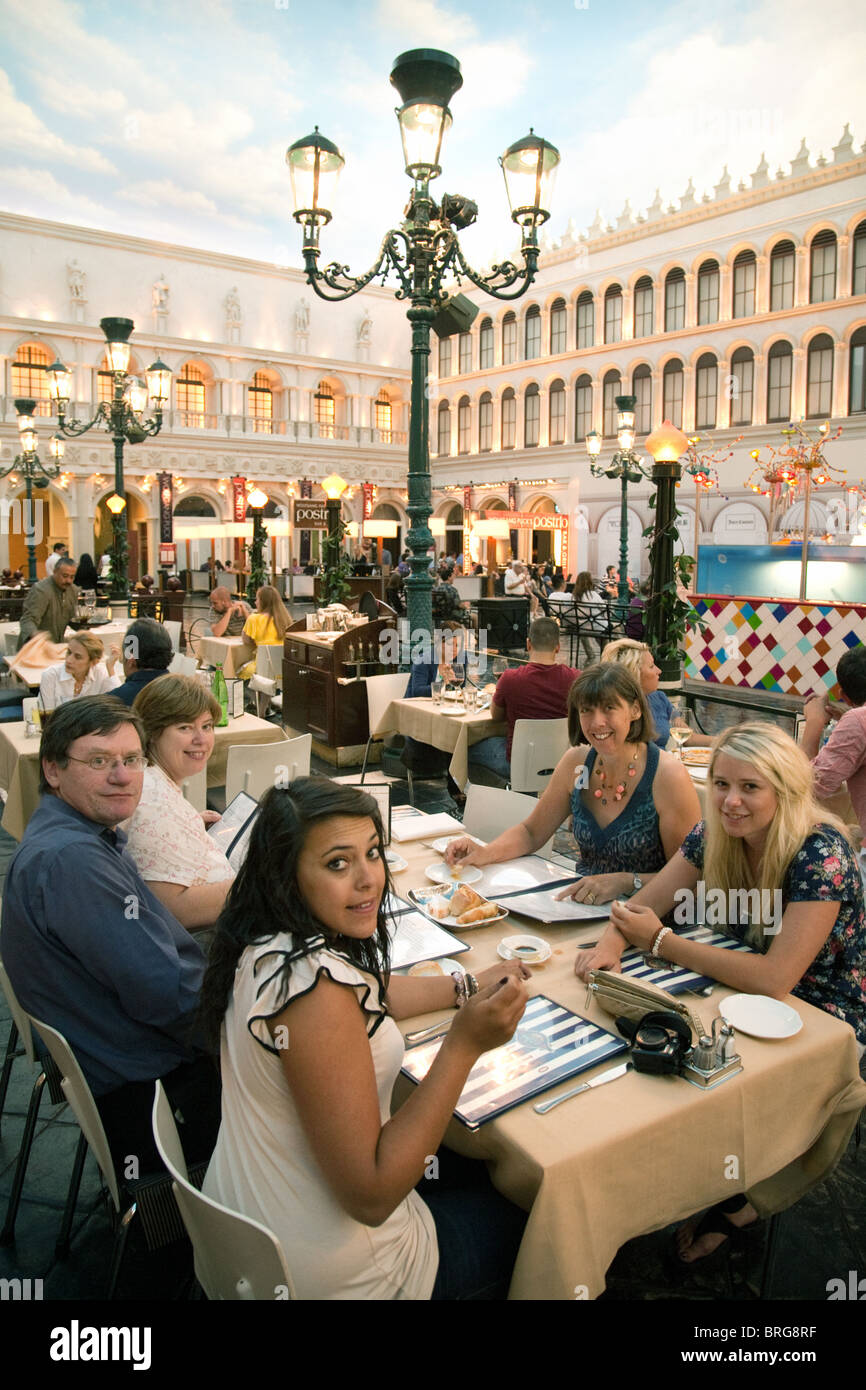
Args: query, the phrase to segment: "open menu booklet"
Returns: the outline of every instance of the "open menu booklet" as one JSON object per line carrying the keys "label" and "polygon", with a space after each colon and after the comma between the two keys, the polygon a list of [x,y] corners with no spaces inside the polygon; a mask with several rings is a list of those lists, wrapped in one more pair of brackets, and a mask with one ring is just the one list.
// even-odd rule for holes
{"label": "open menu booklet", "polygon": [[553,862],[535,854],[483,868],[481,879],[472,885],[479,894],[506,907],[509,912],[529,917],[548,924],[608,918],[610,904],[587,904],[568,899],[560,901],[556,897],[565,887],[578,881],[581,876],[573,867],[567,869],[562,862]]}

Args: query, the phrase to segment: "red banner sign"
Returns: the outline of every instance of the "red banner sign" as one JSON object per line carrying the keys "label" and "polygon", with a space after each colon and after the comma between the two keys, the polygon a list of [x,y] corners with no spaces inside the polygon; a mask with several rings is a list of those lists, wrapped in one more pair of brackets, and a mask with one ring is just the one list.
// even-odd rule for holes
{"label": "red banner sign", "polygon": [[232,492],[232,514],[234,522],[244,522],[246,518],[247,505],[246,488],[246,478],[241,476],[236,476],[231,478]]}
{"label": "red banner sign", "polygon": [[159,472],[157,478],[159,493],[160,543],[166,543],[171,542],[173,538],[173,478],[171,472]]}
{"label": "red banner sign", "polygon": [[506,522],[510,529],[534,529],[567,530],[568,526],[568,518],[564,515],[555,514],[507,512],[499,510],[486,510],[483,514],[483,518]]}

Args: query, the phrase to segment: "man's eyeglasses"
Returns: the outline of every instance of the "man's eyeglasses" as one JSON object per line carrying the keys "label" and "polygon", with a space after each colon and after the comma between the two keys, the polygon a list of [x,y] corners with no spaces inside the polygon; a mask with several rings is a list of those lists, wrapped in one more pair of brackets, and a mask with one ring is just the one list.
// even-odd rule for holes
{"label": "man's eyeglasses", "polygon": [[67,754],[68,761],[75,761],[87,766],[94,772],[114,771],[117,766],[121,765],[126,771],[135,772],[143,770],[147,765],[147,758],[142,754],[132,754],[121,758],[103,754],[96,754],[86,759],[78,758]]}

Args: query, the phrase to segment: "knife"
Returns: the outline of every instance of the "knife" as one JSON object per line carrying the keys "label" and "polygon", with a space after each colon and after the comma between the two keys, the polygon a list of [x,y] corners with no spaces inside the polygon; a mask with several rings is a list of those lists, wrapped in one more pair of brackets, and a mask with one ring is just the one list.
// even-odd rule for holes
{"label": "knife", "polygon": [[578,1086],[553,1099],[534,1106],[535,1111],[540,1114],[546,1113],[565,1101],[579,1094],[618,1078],[633,1068],[631,1060],[609,1069],[593,1079]]}

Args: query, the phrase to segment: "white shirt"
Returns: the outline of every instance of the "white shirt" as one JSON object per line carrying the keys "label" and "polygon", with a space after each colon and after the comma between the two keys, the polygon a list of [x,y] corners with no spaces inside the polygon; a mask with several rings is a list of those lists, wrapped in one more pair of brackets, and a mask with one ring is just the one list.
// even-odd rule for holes
{"label": "white shirt", "polygon": [[321,974],[354,989],[367,1026],[382,1125],[390,1119],[391,1093],[402,1062],[404,1043],[394,1020],[382,1016],[377,981],[327,946],[292,964],[287,987],[283,983],[283,963],[294,944],[290,935],[282,932],[267,942],[247,947],[240,958],[221,1036],[222,1123],[203,1187],[205,1195],[268,1226],[281,1241],[298,1298],[308,1300],[425,1300],[430,1298],[438,1266],[438,1248],[432,1214],[413,1190],[378,1228],[365,1226],[344,1212],[320,1169],[299,1116],[267,1023],[292,999],[312,989]]}
{"label": "white shirt", "polygon": [[121,677],[117,675],[109,675],[105,663],[101,661],[89,669],[81,690],[76,696],[74,677],[66,672],[64,662],[55,663],[44,670],[40,679],[39,701],[42,708],[48,712],[78,697],[110,693],[121,684]]}
{"label": "white shirt", "polygon": [[512,568],[507,567],[504,577],[504,587],[506,595],[512,594],[521,595],[528,595],[528,578],[525,573],[517,574]]}
{"label": "white shirt", "polygon": [[53,552],[46,560],[46,578],[51,576],[59,560],[67,558],[60,552]]}
{"label": "white shirt", "polygon": [[128,849],[143,879],[150,882],[166,882],[188,887],[233,879],[234,872],[225,855],[207,833],[201,815],[184,797],[182,791],[158,765],[146,767],[143,776],[142,792],[138,807],[123,828],[128,836]]}

